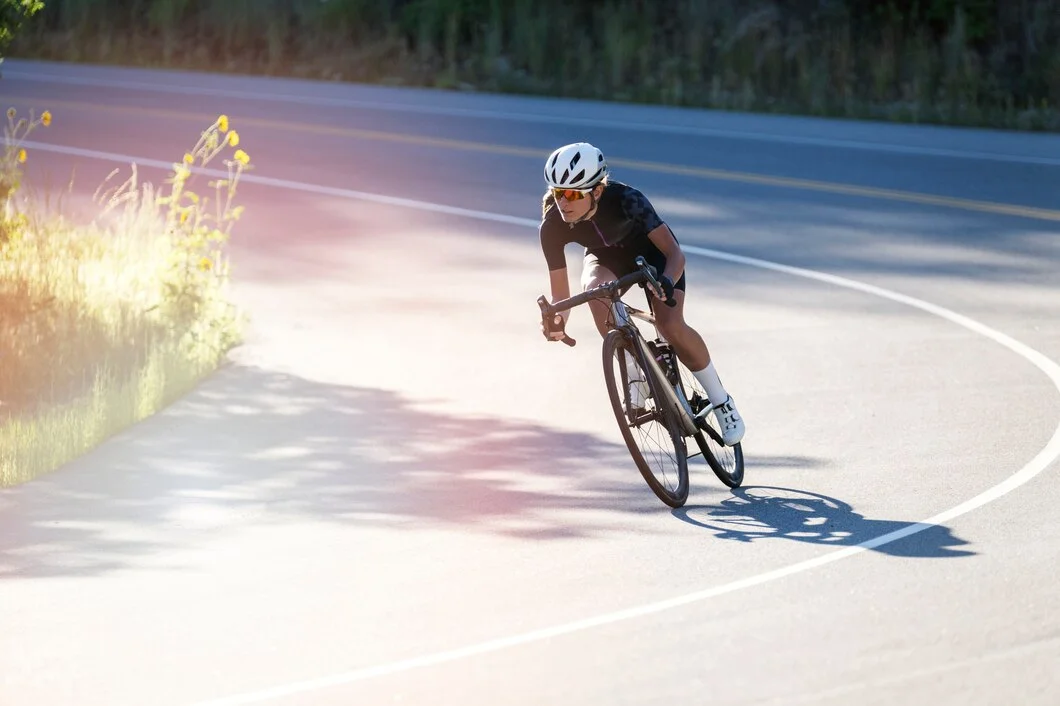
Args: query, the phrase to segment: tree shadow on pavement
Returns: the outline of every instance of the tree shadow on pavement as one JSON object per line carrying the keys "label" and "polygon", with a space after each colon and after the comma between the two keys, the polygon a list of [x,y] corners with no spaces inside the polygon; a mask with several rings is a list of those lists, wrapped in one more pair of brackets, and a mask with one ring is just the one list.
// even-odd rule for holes
{"label": "tree shadow on pavement", "polygon": [[[767,539],[784,539],[807,543],[845,547],[857,546],[914,524],[908,521],[869,519],[841,500],[814,492],[769,486],[746,486],[732,490],[732,496],[715,505],[686,506],[671,512],[682,521],[714,531],[717,538],[745,542]],[[976,552],[956,548],[968,543],[953,535],[951,529],[938,525],[932,525],[912,535],[871,548],[875,551],[894,556],[924,558],[945,558],[971,556]]]}
{"label": "tree shadow on pavement", "polygon": [[627,530],[629,515],[665,511],[643,482],[623,445],[583,433],[566,432],[538,424],[487,417],[461,417],[417,408],[390,391],[327,384],[251,367],[232,365],[218,372],[187,397],[61,469],[35,481],[0,492],[0,577],[94,574],[131,567],[146,555],[168,566],[170,552],[192,548],[215,532],[306,522],[412,529],[453,528],[537,539],[565,539]]}

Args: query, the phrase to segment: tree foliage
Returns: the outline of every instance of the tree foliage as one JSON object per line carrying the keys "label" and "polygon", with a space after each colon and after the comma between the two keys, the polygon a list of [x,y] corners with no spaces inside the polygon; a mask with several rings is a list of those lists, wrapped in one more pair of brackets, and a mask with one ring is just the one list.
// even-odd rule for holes
{"label": "tree foliage", "polygon": [[44,7],[44,0],[0,0],[0,61],[2,61],[4,53],[17,33],[21,28],[24,22]]}

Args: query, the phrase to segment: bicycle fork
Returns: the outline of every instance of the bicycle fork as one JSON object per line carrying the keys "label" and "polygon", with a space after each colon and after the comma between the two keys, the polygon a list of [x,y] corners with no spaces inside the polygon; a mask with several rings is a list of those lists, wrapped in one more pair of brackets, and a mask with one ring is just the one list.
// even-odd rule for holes
{"label": "bicycle fork", "polygon": [[651,369],[647,372],[654,380],[652,387],[662,389],[655,393],[664,397],[657,402],[666,408],[678,420],[682,433],[686,436],[693,436],[699,432],[691,406],[680,387],[672,385],[656,359],[654,353],[630,321],[628,313],[620,303],[614,303],[612,307],[614,319],[618,327],[628,329],[627,339],[632,341],[638,352],[641,365]]}

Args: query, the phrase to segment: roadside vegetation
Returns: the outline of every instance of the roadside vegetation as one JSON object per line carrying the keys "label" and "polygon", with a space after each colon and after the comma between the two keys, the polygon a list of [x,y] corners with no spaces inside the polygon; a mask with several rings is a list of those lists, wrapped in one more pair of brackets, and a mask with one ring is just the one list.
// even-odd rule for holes
{"label": "roadside vegetation", "polygon": [[[129,175],[105,181],[95,195],[100,214],[89,223],[72,223],[28,196],[22,173],[34,155],[22,145],[34,130],[55,129],[51,112],[21,116],[12,108],[7,111],[6,142],[0,155],[0,479],[0,488],[29,480],[80,455],[119,430],[160,410],[220,364],[226,352],[240,340],[242,315],[227,298],[229,262],[224,248],[242,209],[234,203],[239,177],[251,162],[224,115],[208,127],[159,188],[140,181],[134,165]],[[208,182],[211,193],[202,196],[191,189],[197,170],[216,160],[224,161],[228,176]]]}
{"label": "roadside vegetation", "polygon": [[759,111],[1060,131],[1060,0],[801,0],[786,3],[750,0],[327,0],[48,0],[44,9],[27,27],[14,48],[15,55],[51,59],[204,69],[397,84],[454,87]]}

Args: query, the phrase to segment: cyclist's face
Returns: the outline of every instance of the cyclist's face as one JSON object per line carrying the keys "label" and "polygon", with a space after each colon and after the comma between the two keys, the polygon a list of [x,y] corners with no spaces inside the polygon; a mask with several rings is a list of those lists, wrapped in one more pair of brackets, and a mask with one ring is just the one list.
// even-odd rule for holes
{"label": "cyclist's face", "polygon": [[[585,216],[594,204],[594,199],[590,197],[590,191],[557,190],[552,191],[564,222],[575,221]],[[598,187],[592,190],[592,195],[598,199],[602,188]]]}

